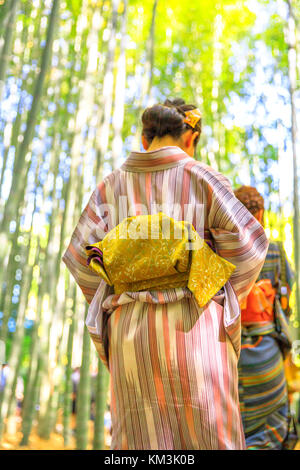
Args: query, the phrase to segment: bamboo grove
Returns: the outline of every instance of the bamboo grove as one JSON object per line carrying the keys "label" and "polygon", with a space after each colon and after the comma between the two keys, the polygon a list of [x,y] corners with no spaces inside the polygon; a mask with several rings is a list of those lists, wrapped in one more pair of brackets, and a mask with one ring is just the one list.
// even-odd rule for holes
{"label": "bamboo grove", "polygon": [[[294,312],[292,318],[296,336],[299,326],[300,304],[299,281],[299,201],[297,167],[297,115],[299,111],[300,75],[300,5],[292,1],[197,0],[190,5],[174,0],[0,0],[0,146],[1,158],[0,181],[1,231],[0,235],[1,339],[6,345],[5,360],[9,365],[7,382],[0,395],[0,436],[15,431],[13,418],[16,410],[15,393],[20,375],[24,380],[20,446],[27,446],[32,432],[47,440],[54,430],[61,433],[66,447],[70,446],[72,435],[72,370],[80,366],[80,379],[78,387],[75,437],[77,449],[101,449],[104,445],[103,425],[109,384],[108,374],[97,358],[84,324],[88,307],[61,259],[74,227],[96,183],[121,163],[132,148],[139,148],[140,134],[139,118],[144,107],[167,97],[181,96],[187,101],[195,103],[203,110],[204,128],[197,157],[227,175],[233,185],[254,184],[263,192],[267,205],[267,228],[270,234],[283,239],[297,275],[297,284],[293,294]],[[290,164],[288,191],[280,170]],[[93,401],[94,431],[90,437],[91,400]]]}

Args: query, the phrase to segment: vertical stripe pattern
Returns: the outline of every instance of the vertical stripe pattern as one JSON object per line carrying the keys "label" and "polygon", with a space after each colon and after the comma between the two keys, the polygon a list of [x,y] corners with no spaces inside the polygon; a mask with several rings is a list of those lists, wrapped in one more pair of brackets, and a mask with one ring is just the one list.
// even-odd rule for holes
{"label": "vertical stripe pattern", "polygon": [[[101,359],[109,368],[111,377],[112,449],[243,449],[245,445],[239,408],[237,364],[240,351],[240,312],[239,303],[249,292],[263,264],[268,244],[263,228],[235,197],[227,178],[206,165],[193,159],[177,147],[165,147],[157,151],[145,153],[133,152],[122,166],[109,175],[95,189],[75,228],[63,258],[90,305],[86,323]],[[186,220],[186,207],[189,212],[189,220],[198,232],[219,255],[227,259],[237,267],[235,273],[220,292],[201,310],[188,288],[169,289],[162,291],[127,292],[117,295],[94,273],[87,268],[84,247],[103,238],[107,232],[129,215],[152,214],[161,211],[177,220]]]}

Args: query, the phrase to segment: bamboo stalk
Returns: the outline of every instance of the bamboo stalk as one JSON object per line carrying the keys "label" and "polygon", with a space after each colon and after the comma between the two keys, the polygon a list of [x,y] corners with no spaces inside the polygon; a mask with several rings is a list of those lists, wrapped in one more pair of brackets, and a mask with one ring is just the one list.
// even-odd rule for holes
{"label": "bamboo stalk", "polygon": [[296,274],[295,276],[296,290],[295,294],[296,298],[296,305],[298,324],[298,334],[300,331],[300,245],[300,221],[299,198],[297,155],[297,136],[298,132],[297,127],[296,104],[296,95],[297,73],[296,69],[297,65],[296,38],[296,33],[295,20],[292,2],[291,0],[287,0],[288,6],[288,63],[289,85],[291,112],[291,132],[292,142],[293,164],[293,191],[294,213],[294,246],[295,270]]}
{"label": "bamboo stalk", "polygon": [[104,449],[105,442],[104,441],[104,415],[106,408],[109,377],[108,371],[99,358],[98,359],[98,371],[96,381],[96,388],[95,411],[94,436],[93,445],[93,450],[100,450]]}
{"label": "bamboo stalk", "polygon": [[[90,348],[91,340],[87,329],[84,325],[82,356],[82,361],[80,371],[80,379],[78,389],[77,404],[76,427],[76,449],[85,450],[88,444],[88,426],[91,409],[91,388],[90,365]],[[86,314],[87,312],[87,306],[86,308]]]}
{"label": "bamboo stalk", "polygon": [[48,69],[52,52],[52,46],[54,35],[54,31],[59,17],[58,13],[60,0],[53,0],[53,2],[48,25],[46,43],[42,55],[40,71],[36,80],[31,109],[29,112],[26,124],[26,129],[23,140],[19,148],[18,153],[15,158],[18,165],[15,169],[12,180],[11,188],[4,211],[4,214],[1,225],[1,231],[8,232],[8,227],[10,222],[16,213],[24,194],[25,188],[24,181],[26,181],[29,168],[30,160],[26,161],[25,157],[29,149],[32,138],[34,132],[34,128],[41,102],[43,86]]}

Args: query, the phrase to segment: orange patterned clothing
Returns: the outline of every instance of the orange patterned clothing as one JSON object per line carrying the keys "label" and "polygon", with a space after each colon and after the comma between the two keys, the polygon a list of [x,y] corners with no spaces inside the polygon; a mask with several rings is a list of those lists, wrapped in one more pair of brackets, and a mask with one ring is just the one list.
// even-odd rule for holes
{"label": "orange patterned clothing", "polygon": [[245,302],[245,308],[242,307],[241,314],[241,320],[243,325],[251,324],[258,322],[270,322],[274,321],[274,303],[276,291],[273,287],[270,279],[261,279],[260,281],[256,282],[248,296]]}

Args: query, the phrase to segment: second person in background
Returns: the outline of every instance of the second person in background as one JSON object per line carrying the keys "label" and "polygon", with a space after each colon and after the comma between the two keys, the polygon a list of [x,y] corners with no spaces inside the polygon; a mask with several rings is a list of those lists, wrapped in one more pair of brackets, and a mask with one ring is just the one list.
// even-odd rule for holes
{"label": "second person in background", "polygon": [[[246,439],[247,449],[262,450],[279,450],[283,448],[283,442],[287,447],[289,444],[288,428],[289,420],[289,407],[286,381],[284,367],[281,337],[277,330],[280,325],[277,318],[278,314],[282,316],[280,309],[288,310],[288,301],[293,282],[293,274],[280,243],[272,241],[269,246],[265,262],[254,287],[245,302],[241,312],[242,330],[242,338],[241,355],[239,361],[239,387],[241,408]],[[263,224],[264,208],[264,199],[254,187],[243,186],[235,191],[235,195],[256,218],[259,222]],[[279,293],[281,302],[276,298]]]}

